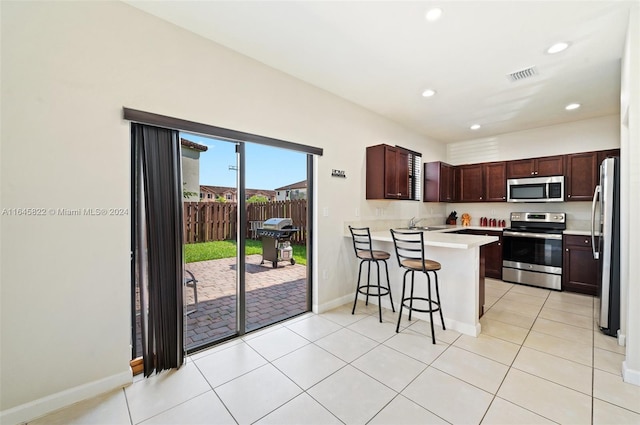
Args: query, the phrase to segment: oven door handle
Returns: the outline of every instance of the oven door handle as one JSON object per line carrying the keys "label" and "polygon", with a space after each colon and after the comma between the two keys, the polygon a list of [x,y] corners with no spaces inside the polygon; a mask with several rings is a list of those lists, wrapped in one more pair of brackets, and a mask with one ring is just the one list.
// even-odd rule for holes
{"label": "oven door handle", "polygon": [[562,240],[562,235],[560,234],[539,233],[521,232],[507,231],[503,231],[503,236],[525,237],[526,238],[546,239],[557,240]]}

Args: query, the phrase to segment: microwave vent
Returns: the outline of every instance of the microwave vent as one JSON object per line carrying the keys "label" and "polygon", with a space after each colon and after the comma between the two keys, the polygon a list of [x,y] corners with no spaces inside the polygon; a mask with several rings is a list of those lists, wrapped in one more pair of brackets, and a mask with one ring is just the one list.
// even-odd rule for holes
{"label": "microwave vent", "polygon": [[507,73],[507,77],[510,81],[514,82],[529,78],[534,76],[538,74],[537,70],[535,66],[534,66],[524,69],[508,74]]}

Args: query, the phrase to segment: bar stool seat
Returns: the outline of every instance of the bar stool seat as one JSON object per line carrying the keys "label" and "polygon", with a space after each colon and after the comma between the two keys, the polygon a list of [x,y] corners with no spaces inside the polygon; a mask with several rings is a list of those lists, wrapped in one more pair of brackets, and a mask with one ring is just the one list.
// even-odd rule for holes
{"label": "bar stool seat", "polygon": [[[382,316],[381,297],[389,295],[390,300],[393,312],[395,312],[390,285],[388,267],[386,261],[392,256],[386,251],[372,249],[370,230],[368,227],[360,228],[356,228],[349,226],[352,238],[356,258],[360,260],[358,277],[352,313],[354,315],[358,297],[358,294],[366,295],[366,300],[365,305],[368,305],[369,296],[378,296],[379,321],[382,323]],[[387,287],[381,286],[379,261],[384,263],[386,273]],[[375,263],[377,270],[377,284],[372,285],[370,281],[371,263]],[[361,283],[362,266],[366,263],[368,264],[368,272],[366,285]]]}
{"label": "bar stool seat", "polygon": [[[424,239],[423,232],[400,232],[390,229],[399,266],[405,269],[403,280],[403,287],[396,332],[399,332],[403,308],[409,309],[409,313],[408,317],[410,321],[413,310],[414,311],[429,313],[432,339],[432,343],[436,344],[433,320],[433,312],[439,312],[443,330],[446,329],[441,308],[439,292],[437,271],[442,269],[440,262],[425,258],[424,247]],[[414,296],[415,272],[421,272],[425,274],[427,278],[427,297]],[[405,297],[407,282],[407,275],[411,273],[411,280],[410,295]],[[431,279],[429,273],[433,273],[436,299],[433,299],[431,289]],[[425,303],[429,306],[425,308],[414,306],[414,302],[418,302],[421,306]]]}

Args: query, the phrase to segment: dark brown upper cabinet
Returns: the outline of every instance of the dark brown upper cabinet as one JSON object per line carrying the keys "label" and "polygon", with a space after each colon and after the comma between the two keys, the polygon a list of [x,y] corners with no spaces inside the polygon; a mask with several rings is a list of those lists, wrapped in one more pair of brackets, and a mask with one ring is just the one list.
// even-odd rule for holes
{"label": "dark brown upper cabinet", "polygon": [[484,200],[494,202],[506,202],[506,162],[492,162],[483,164],[484,170]]}
{"label": "dark brown upper cabinet", "polygon": [[424,163],[423,202],[455,202],[455,175],[454,171],[455,167],[440,161]]}
{"label": "dark brown upper cabinet", "polygon": [[366,199],[410,199],[409,158],[409,152],[401,148],[382,144],[366,148]]}
{"label": "dark brown upper cabinet", "polygon": [[472,164],[470,165],[464,165],[456,167],[457,173],[459,176],[459,182],[458,186],[459,192],[458,201],[463,202],[479,202],[484,201],[484,197],[483,164]]}
{"label": "dark brown upper cabinet", "polygon": [[585,152],[565,155],[565,167],[566,171],[565,180],[565,201],[587,201],[592,200],[595,187],[598,182],[598,152]]}
{"label": "dark brown upper cabinet", "polygon": [[531,177],[540,177],[562,175],[564,174],[564,156],[561,155],[557,156],[553,156],[519,160],[509,161],[507,163],[507,179]]}
{"label": "dark brown upper cabinet", "polygon": [[609,149],[611,150],[606,150],[598,151],[598,164],[601,164],[603,160],[609,157],[620,156],[620,149]]}

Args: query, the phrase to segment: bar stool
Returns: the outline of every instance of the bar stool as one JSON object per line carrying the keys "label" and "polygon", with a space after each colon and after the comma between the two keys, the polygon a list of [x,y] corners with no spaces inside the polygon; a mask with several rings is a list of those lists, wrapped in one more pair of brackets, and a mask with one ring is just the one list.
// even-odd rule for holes
{"label": "bar stool", "polygon": [[[354,302],[352,312],[354,314],[359,292],[366,296],[366,305],[368,305],[369,296],[378,296],[379,316],[380,323],[382,323],[382,316],[381,297],[389,295],[393,312],[395,312],[390,285],[388,267],[386,261],[390,256],[389,252],[378,250],[373,250],[372,248],[370,231],[368,227],[360,228],[349,227],[352,237],[355,254],[360,261],[358,278]],[[387,281],[387,288],[380,285],[380,271],[379,262],[383,262],[385,266]],[[370,281],[371,263],[375,263],[377,268],[377,285],[371,285]],[[362,267],[365,261],[368,265],[367,285],[361,284],[361,277]]]}
{"label": "bar stool", "polygon": [[[399,332],[399,328],[401,320],[403,307],[409,309],[409,320],[411,320],[411,313],[414,311],[429,313],[431,329],[432,343],[436,343],[434,330],[433,317],[433,313],[438,311],[439,313],[443,329],[446,329],[441,308],[439,292],[437,271],[441,269],[441,264],[435,261],[431,260],[425,258],[423,232],[399,232],[392,229],[390,230],[393,240],[397,259],[400,267],[406,269],[403,278],[403,284],[402,297],[396,332]],[[427,277],[428,293],[427,297],[418,297],[414,296],[414,272],[423,272]],[[410,296],[405,298],[406,280],[408,273],[411,273],[411,283]],[[436,300],[432,300],[430,272],[435,276],[435,284]],[[429,307],[426,309],[413,306],[414,301],[424,302],[428,302]]]}

